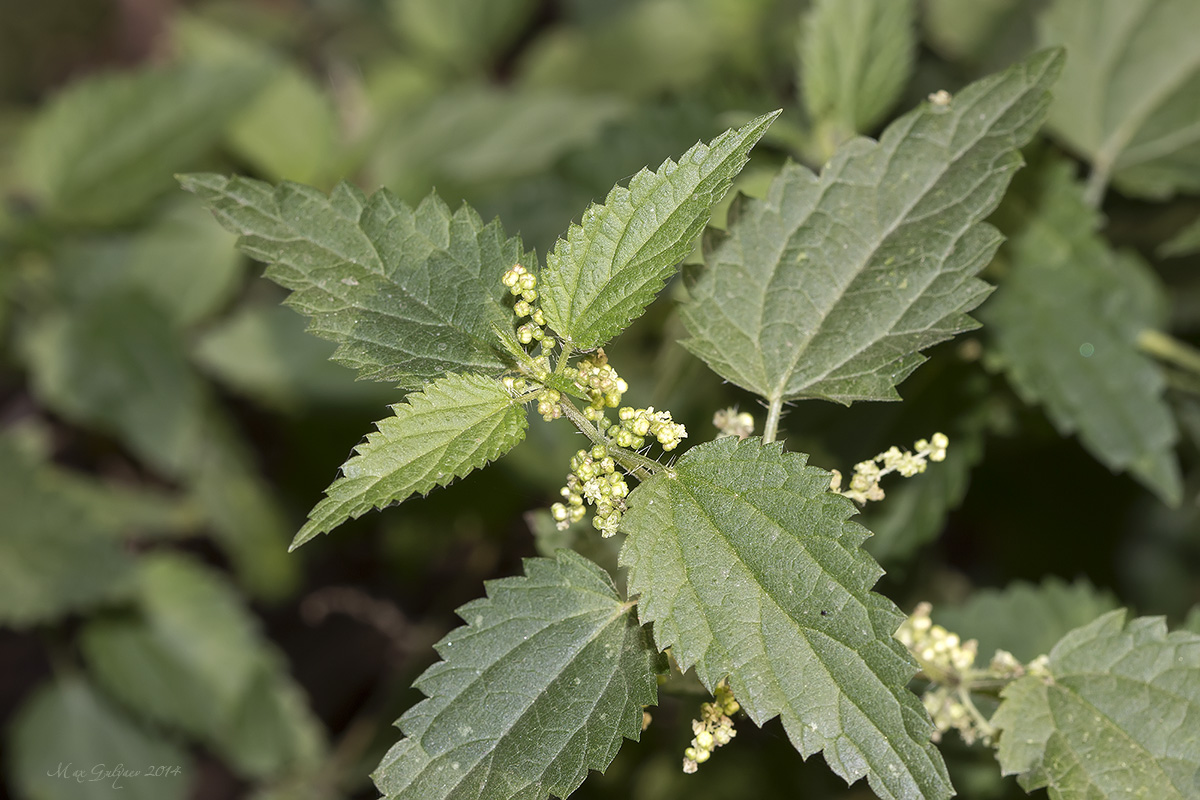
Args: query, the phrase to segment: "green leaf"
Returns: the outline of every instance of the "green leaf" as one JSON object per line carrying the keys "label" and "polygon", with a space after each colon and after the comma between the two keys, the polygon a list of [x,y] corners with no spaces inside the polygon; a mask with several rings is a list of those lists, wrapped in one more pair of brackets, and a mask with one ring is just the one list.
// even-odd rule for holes
{"label": "green leaf", "polygon": [[266,642],[240,596],[219,575],[193,561],[174,555],[145,556],[139,564],[138,616],[96,618],[83,630],[81,645],[90,667],[106,690],[145,718],[188,732],[218,752],[245,777],[261,777],[274,774],[292,764],[318,755],[321,746],[319,726],[276,652]]}
{"label": "green leaf", "polygon": [[262,86],[267,73],[259,67],[207,67],[193,64],[126,74],[111,74],[76,81],[45,108],[28,128],[19,160],[25,183],[50,214],[75,223],[108,224],[123,221],[141,212],[152,199],[171,187],[171,174],[187,167],[216,144],[230,120]]}
{"label": "green leaf", "polygon": [[1117,608],[1117,601],[1110,592],[1098,589],[1082,578],[1070,584],[1057,577],[1049,577],[1037,585],[1015,580],[1002,590],[986,589],[974,592],[960,605],[936,605],[933,610],[934,621],[965,639],[976,639],[979,644],[979,661],[986,663],[998,649],[1007,650],[1024,663],[1046,653],[1068,632],[1095,619],[1102,614]]}
{"label": "green leaf", "polygon": [[848,519],[855,512],[851,500],[828,492],[830,473],[807,465],[807,457],[752,438],[739,442],[724,438],[692,448],[669,470],[655,475],[632,492],[624,527],[629,535],[620,559],[629,569],[629,592],[638,594],[641,622],[652,623],[657,646],[670,649],[682,670],[692,669],[710,690],[726,676],[742,707],[759,726],[778,714],[796,750],[806,757],[822,749],[833,770],[849,782],[866,775],[873,791],[882,798],[944,798],[953,793],[940,755],[930,741],[931,723],[917,698],[905,687],[917,668],[892,635],[904,617],[888,599],[869,591],[883,571],[860,546],[870,532]]}
{"label": "green leaf", "polygon": [[801,65],[800,79],[805,104],[818,129],[827,129],[828,156],[841,141],[857,132],[866,132],[876,125],[897,100],[912,72],[916,43],[914,26],[915,8],[914,0],[818,0],[808,13],[798,45]]}
{"label": "green leaf", "polygon": [[[1030,51],[1034,37],[1031,6],[1038,0],[923,0],[921,19],[925,41],[945,57],[974,66],[984,63],[1005,64]],[[1014,55],[1010,58],[1003,58],[1010,53]]]}
{"label": "green leaf", "polygon": [[114,534],[123,530],[128,507],[117,518],[96,507],[92,497],[80,496],[79,483],[21,451],[9,435],[0,435],[0,506],[3,510],[3,522],[0,526],[0,625],[24,628],[54,620],[65,615],[128,596],[132,588],[133,560]]}
{"label": "green leaf", "polygon": [[482,5],[472,0],[389,0],[388,5],[396,32],[412,47],[457,70],[482,67],[501,54],[529,23],[530,17],[537,7],[535,0],[494,0]]}
{"label": "green leaf", "polygon": [[706,146],[698,143],[676,162],[669,159],[654,173],[644,169],[632,178],[628,188],[614,186],[603,205],[591,205],[583,214],[582,225],[571,224],[565,239],[560,238],[549,255],[540,282],[542,308],[551,327],[576,348],[586,350],[600,346],[624,329],[652,300],[691,249],[693,240],[706,223],[713,206],[722,198],[747,160],[749,151],[780,112],[775,112],[756,118],[739,129],[730,129]]}
{"label": "green leaf", "polygon": [[1200,251],[1200,217],[1186,226],[1170,239],[1158,248],[1157,253],[1160,257],[1174,257],[1194,254]]}
{"label": "green leaf", "polygon": [[312,79],[292,65],[281,65],[272,79],[249,106],[233,120],[228,133],[229,143],[236,153],[272,180],[286,179],[304,183],[318,183],[327,179],[338,140],[338,120],[330,97],[323,93]]}
{"label": "green leaf", "polygon": [[225,319],[208,329],[196,343],[195,357],[207,372],[230,388],[265,405],[290,412],[321,405],[369,404],[380,407],[395,399],[396,391],[379,383],[356,381],[352,371],[330,360],[334,350],[333,344],[306,334],[304,317],[283,305],[248,305],[236,310]]}
{"label": "green leaf", "polygon": [[449,375],[391,407],[395,415],[377,423],[378,430],[356,448],[356,454],[342,466],[342,476],[326,490],[327,497],[315,507],[290,546],[293,550],[314,537],[368,511],[403,501],[415,493],[424,494],[496,459],[517,445],[524,437],[527,426],[526,413],[499,381],[478,375]]}
{"label": "green leaf", "polygon": [[426,671],[414,685],[429,697],[398,720],[405,737],[390,750],[373,776],[378,789],[390,799],[435,800],[464,797],[533,800],[567,796],[582,783],[589,769],[604,770],[616,755],[623,737],[638,740],[642,725],[642,706],[657,702],[656,674],[663,665],[628,604],[619,598],[607,573],[579,555],[563,549],[555,559],[526,559],[525,576],[486,582],[488,597],[463,606],[458,612],[467,625],[454,630],[436,646],[443,660]]}
{"label": "green leaf", "polygon": [[1172,800],[1195,798],[1200,790],[1200,635],[1183,631],[1168,634],[1163,618],[1142,617],[1125,624],[1125,610],[1116,610],[1066,635],[1049,654],[1049,676],[1029,675],[1009,685],[1002,694],[1003,701],[992,721],[1002,729],[997,757],[1005,774],[1017,774],[1025,791],[1048,786],[1051,797],[1063,800],[1139,797]]}
{"label": "green leaf", "polygon": [[1153,0],[1131,3],[1126,0],[1054,0],[1038,20],[1041,42],[1066,45],[1071,53],[1046,124],[1073,149],[1090,159],[1094,170],[1090,200],[1097,201],[1110,175],[1123,192],[1163,200],[1178,191],[1193,192],[1200,190],[1200,52],[1193,33],[1200,28],[1200,6],[1192,0]]}
{"label": "green leaf", "polygon": [[765,199],[735,202],[728,236],[712,236],[706,245],[705,265],[681,314],[692,337],[683,343],[723,377],[776,403],[816,396],[838,402],[900,399],[894,387],[925,359],[919,351],[977,325],[966,313],[980,303],[990,288],[974,276],[990,259],[1001,239],[982,219],[995,208],[1021,159],[1016,149],[1030,140],[1048,103],[1048,90],[1062,62],[1062,51],[1048,51],[965,88],[946,108],[927,104],[890,124],[878,143],[861,137],[842,146],[819,178],[801,165],[786,164]]}
{"label": "green leaf", "polygon": [[1173,447],[1178,437],[1175,421],[1163,397],[1165,381],[1161,368],[1137,349],[1137,335],[1160,324],[1165,298],[1158,280],[1134,253],[1114,253],[1097,233],[1098,215],[1086,205],[1069,163],[1061,161],[1031,174],[1005,211],[1010,239],[1005,249],[1012,266],[993,300],[980,312],[994,339],[997,356],[1015,389],[1027,403],[1041,403],[1058,431],[1065,435],[1076,432],[1088,451],[1111,470],[1127,470],[1169,504],[1179,503],[1182,487]]}
{"label": "green leaf", "polygon": [[450,371],[470,371],[497,374],[507,368],[491,325],[510,326],[513,314],[503,303],[507,291],[500,282],[501,275],[516,262],[534,267],[535,255],[523,252],[518,238],[506,238],[498,221],[485,225],[468,205],[454,213],[433,193],[414,210],[383,189],[368,199],[349,184],[340,184],[329,197],[309,187],[285,182],[276,187],[246,178],[199,174],[180,177],[184,188],[199,195],[226,228],[241,235],[239,247],[254,258],[270,263],[265,276],[294,292],[287,302],[313,319],[310,331],[340,344],[334,359],[359,371],[360,377],[417,387]]}
{"label": "green leaf", "polygon": [[[114,796],[134,800],[181,800],[189,796],[195,777],[188,752],[166,740],[156,732],[138,726],[78,676],[65,676],[39,688],[16,715],[11,742],[9,779],[20,796],[38,800],[111,800]],[[148,773],[147,767],[166,767],[162,775]],[[140,774],[123,776],[112,771],[123,768]]]}

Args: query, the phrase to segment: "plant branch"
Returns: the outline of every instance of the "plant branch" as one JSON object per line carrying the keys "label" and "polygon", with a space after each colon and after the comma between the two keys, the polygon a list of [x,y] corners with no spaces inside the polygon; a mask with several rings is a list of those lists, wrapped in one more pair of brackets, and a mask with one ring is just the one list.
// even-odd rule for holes
{"label": "plant branch", "polygon": [[1144,352],[1158,359],[1174,365],[1194,375],[1200,376],[1200,350],[1165,333],[1155,330],[1149,329],[1141,332],[1137,338],[1137,346]]}
{"label": "plant branch", "polygon": [[764,443],[769,443],[775,441],[781,416],[783,401],[781,395],[771,398],[767,417],[764,428],[763,437]]}
{"label": "plant branch", "polygon": [[595,444],[605,447],[613,459],[640,481],[644,481],[662,468],[661,464],[638,453],[617,446],[593,423],[585,417],[571,401],[565,397],[560,400],[560,407],[567,418]]}

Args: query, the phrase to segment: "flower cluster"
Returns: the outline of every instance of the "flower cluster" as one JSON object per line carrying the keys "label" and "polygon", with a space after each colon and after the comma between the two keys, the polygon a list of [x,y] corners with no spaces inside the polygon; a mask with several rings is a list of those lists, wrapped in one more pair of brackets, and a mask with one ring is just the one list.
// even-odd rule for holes
{"label": "flower cluster", "polygon": [[603,349],[598,349],[595,354],[582,358],[577,365],[578,376],[575,382],[589,397],[589,404],[584,410],[584,416],[594,422],[603,419],[605,408],[615,408],[619,406],[623,395],[628,389],[628,385],[609,364]]}
{"label": "flower cluster", "polygon": [[546,322],[541,308],[534,305],[538,297],[536,276],[526,270],[521,264],[516,264],[503,274],[500,282],[509,289],[510,294],[519,298],[514,305],[513,309],[518,318],[530,317],[530,321],[518,326],[517,337],[520,342],[527,345],[534,341],[542,342],[545,350],[554,347],[553,342],[547,343],[544,326]]}
{"label": "flower cluster", "polygon": [[753,434],[755,424],[753,416],[746,412],[739,413],[736,408],[725,408],[714,413],[713,424],[720,432],[717,438],[735,436],[740,440],[747,438]]}
{"label": "flower cluster", "polygon": [[551,506],[551,513],[559,530],[566,529],[571,524],[582,520],[586,513],[585,501],[595,507],[593,524],[605,538],[615,535],[626,507],[625,498],[630,491],[623,477],[617,472],[615,463],[603,446],[597,445],[589,451],[579,450],[571,461],[572,472],[568,475],[566,485],[561,491],[566,503],[556,503]]}
{"label": "flower cluster", "polygon": [[920,663],[924,671],[930,676],[961,673],[971,668],[974,664],[979,644],[974,639],[963,643],[957,634],[949,632],[942,626],[932,623],[931,615],[932,607],[927,601],[918,604],[912,615],[906,619],[895,633],[895,637],[910,650]]}
{"label": "flower cluster", "polygon": [[637,450],[644,446],[646,435],[653,435],[666,452],[674,450],[687,435],[685,426],[674,422],[669,411],[655,411],[653,407],[642,409],[635,409],[631,407],[621,407],[618,412],[619,422],[610,426],[607,433],[620,447]]}
{"label": "flower cluster", "polygon": [[829,490],[861,503],[880,500],[885,496],[879,482],[882,477],[895,471],[904,477],[911,477],[925,471],[928,461],[940,462],[944,460],[949,441],[943,433],[934,433],[930,440],[920,439],[914,445],[915,452],[903,451],[894,446],[871,459],[858,463],[848,489],[841,489],[842,474],[837,470],[833,470]]}
{"label": "flower cluster", "polygon": [[683,764],[683,771],[690,774],[696,772],[698,765],[708,760],[714,749],[728,743],[736,734],[731,716],[741,708],[726,683],[722,682],[716,687],[714,701],[703,703],[701,707],[701,718],[692,722],[694,737],[690,746],[686,749]]}

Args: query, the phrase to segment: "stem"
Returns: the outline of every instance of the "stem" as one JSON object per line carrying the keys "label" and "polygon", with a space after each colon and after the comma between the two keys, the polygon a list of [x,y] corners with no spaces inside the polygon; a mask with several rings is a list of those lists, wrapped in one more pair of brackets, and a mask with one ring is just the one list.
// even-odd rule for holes
{"label": "stem", "polygon": [[1193,347],[1160,331],[1148,329],[1141,332],[1137,338],[1137,345],[1144,352],[1161,360],[1175,365],[1195,375],[1200,376],[1200,351]]}
{"label": "stem", "polygon": [[1084,194],[1084,201],[1090,208],[1099,208],[1103,200],[1109,179],[1111,168],[1111,162],[1101,158],[1097,158],[1088,179]]}
{"label": "stem", "polygon": [[621,448],[614,444],[565,397],[560,400],[560,407],[567,418],[595,444],[605,447],[609,452],[612,458],[640,481],[646,480],[663,467],[661,464],[638,453]]}
{"label": "stem", "polygon": [[767,418],[764,426],[763,439],[764,443],[770,443],[775,441],[781,416],[783,401],[781,396],[771,397]]}

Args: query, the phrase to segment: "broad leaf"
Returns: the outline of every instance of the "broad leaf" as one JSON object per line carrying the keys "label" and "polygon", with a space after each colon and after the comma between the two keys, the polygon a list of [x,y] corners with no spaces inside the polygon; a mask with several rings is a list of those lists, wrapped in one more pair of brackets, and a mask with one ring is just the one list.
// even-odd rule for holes
{"label": "broad leaf", "polygon": [[507,363],[499,351],[491,325],[511,326],[513,315],[503,304],[506,292],[499,279],[515,262],[534,267],[534,254],[523,252],[519,239],[506,238],[498,222],[485,225],[467,205],[454,213],[433,193],[414,210],[383,189],[369,198],[347,184],[340,184],[329,197],[311,188],[286,182],[277,187],[245,178],[200,174],[181,177],[182,186],[200,196],[226,228],[241,235],[238,246],[251,256],[269,263],[266,276],[294,292],[287,302],[313,319],[311,331],[340,344],[334,359],[359,371],[360,377],[397,382],[411,389],[451,371],[502,372]]}
{"label": "broad leaf", "polygon": [[808,14],[798,46],[801,64],[800,80],[809,114],[815,120],[827,157],[840,142],[856,133],[869,131],[890,109],[907,83],[913,66],[916,42],[914,26],[915,9],[913,0],[819,0]]}
{"label": "broad leaf", "polygon": [[0,625],[19,628],[50,622],[60,617],[129,596],[135,563],[114,534],[122,533],[124,518],[133,509],[125,508],[111,516],[95,506],[93,497],[100,487],[86,493],[90,498],[79,491],[80,484],[23,452],[9,436],[0,436],[0,506],[3,510],[3,522],[0,526]]}
{"label": "broad leaf", "polygon": [[845,143],[818,177],[801,165],[786,164],[765,198],[735,203],[727,237],[712,236],[706,247],[705,265],[681,314],[692,337],[683,343],[723,377],[776,403],[815,396],[847,404],[856,400],[896,400],[895,386],[925,359],[919,351],[977,325],[966,313],[980,303],[990,288],[974,276],[988,262],[1001,240],[996,230],[980,221],[995,208],[1021,159],[1017,149],[1031,139],[1048,104],[1048,89],[1062,64],[1062,51],[1048,51],[967,87],[946,107],[927,104],[890,124],[879,142],[861,138]]}
{"label": "broad leaf", "polygon": [[1157,278],[1134,253],[1114,253],[1097,233],[1098,215],[1083,201],[1082,188],[1071,179],[1072,165],[1058,162],[1030,175],[1006,206],[1003,225],[1011,237],[1005,249],[1012,266],[995,297],[980,313],[994,339],[997,355],[1014,387],[1027,403],[1041,403],[1061,434],[1077,433],[1084,446],[1111,470],[1127,470],[1170,505],[1179,502],[1182,489],[1173,447],[1179,433],[1163,395],[1165,380],[1161,369],[1137,349],[1137,335],[1161,324],[1164,295]]}
{"label": "broad leaf", "polygon": [[[78,675],[64,675],[36,690],[15,717],[10,747],[8,779],[19,796],[41,800],[107,800],[115,796],[132,800],[182,800],[191,794],[194,776],[191,760],[185,749],[163,738],[162,734],[138,725]],[[167,768],[160,775],[147,772],[150,766]],[[140,774],[122,776],[120,768]]]}
{"label": "broad leaf", "polygon": [[1039,35],[1044,44],[1065,44],[1071,53],[1047,125],[1071,147],[1089,158],[1095,171],[1091,200],[1096,201],[1110,176],[1122,191],[1154,198],[1166,198],[1178,191],[1193,192],[1200,190],[1200,53],[1194,33],[1200,29],[1200,5],[1192,0],[1054,0],[1039,19]]}
{"label": "broad leaf", "polygon": [[170,175],[189,166],[216,144],[228,123],[264,83],[268,73],[258,66],[215,67],[186,65],[135,73],[98,76],[74,83],[43,110],[27,131],[19,161],[24,181],[50,214],[75,222],[102,224],[122,221],[142,211],[153,198],[171,187]]}
{"label": "broad leaf", "polygon": [[640,594],[639,613],[642,623],[652,623],[657,646],[670,649],[682,670],[692,668],[709,689],[726,676],[743,709],[760,725],[778,715],[796,749],[806,757],[822,749],[831,768],[849,782],[866,775],[873,790],[882,798],[945,798],[952,793],[941,757],[930,741],[931,724],[918,699],[905,687],[917,668],[892,635],[903,617],[889,600],[869,590],[883,572],[860,546],[870,532],[848,519],[855,512],[851,500],[828,492],[829,472],[806,466],[807,458],[753,438],[740,442],[724,438],[692,448],[671,468],[652,477],[632,492],[624,529],[630,533],[620,558],[629,568],[629,592]]}
{"label": "broad leaf", "polygon": [[401,502],[416,493],[424,494],[500,457],[523,439],[527,425],[526,413],[498,380],[476,375],[450,375],[409,396],[404,403],[391,406],[395,415],[377,423],[378,430],[356,448],[356,454],[342,466],[341,476],[326,491],[327,497],[314,508],[291,545],[293,550],[310,539],[370,510]]}
{"label": "broad leaf", "polygon": [[1016,580],[1002,589],[986,589],[974,592],[960,605],[934,605],[933,620],[964,639],[976,639],[979,644],[979,662],[986,663],[998,649],[1007,650],[1024,663],[1046,653],[1068,632],[1117,607],[1116,598],[1109,592],[1098,589],[1082,578],[1070,584],[1059,578],[1049,577],[1037,585]]}
{"label": "broad leaf", "polygon": [[1184,631],[1168,634],[1163,618],[1137,618],[1125,625],[1125,610],[1116,610],[1066,635],[1049,654],[1049,677],[1029,675],[1009,685],[1002,694],[1003,701],[992,721],[1002,729],[998,755],[1004,774],[1017,774],[1026,791],[1048,786],[1051,797],[1063,800],[1140,797],[1168,800],[1195,798],[1200,790],[1200,636]]}
{"label": "broad leaf", "polygon": [[581,784],[590,769],[604,770],[613,759],[623,738],[639,739],[644,705],[656,703],[659,660],[645,630],[639,626],[630,604],[619,598],[607,573],[581,556],[562,549],[555,559],[526,559],[526,576],[487,582],[488,598],[471,602],[457,611],[467,624],[450,633],[436,647],[443,660],[426,671],[414,685],[429,697],[407,712],[397,723],[406,736],[390,750],[373,776],[378,789],[389,798],[420,800],[467,798],[543,800],[552,794],[564,798]]}
{"label": "broad leaf", "polygon": [[223,579],[195,562],[172,556],[147,556],[139,563],[137,616],[96,618],[84,629],[81,644],[91,670],[110,693],[143,716],[161,724],[182,729],[217,751],[245,777],[263,777],[275,774],[292,763],[319,756],[320,742],[319,726],[275,651],[267,644],[243,601]]}
{"label": "broad leaf", "polygon": [[666,160],[654,174],[644,169],[631,179],[628,188],[615,186],[602,205],[592,205],[584,212],[581,225],[571,224],[565,239],[558,240],[542,273],[542,306],[550,326],[578,349],[588,350],[603,344],[626,327],[651,302],[689,251],[713,209],[746,163],[749,152],[779,112],[756,118],[742,128],[729,130],[706,145],[698,143],[676,161]]}

